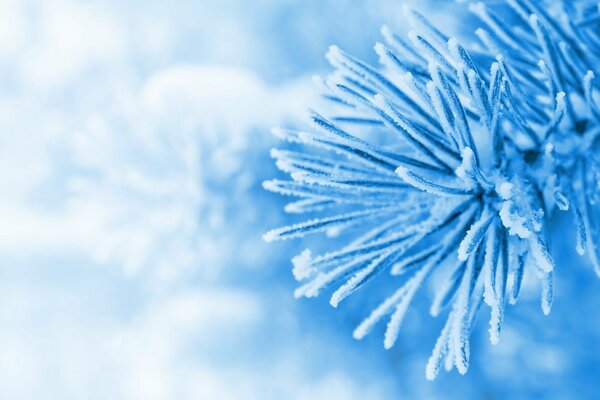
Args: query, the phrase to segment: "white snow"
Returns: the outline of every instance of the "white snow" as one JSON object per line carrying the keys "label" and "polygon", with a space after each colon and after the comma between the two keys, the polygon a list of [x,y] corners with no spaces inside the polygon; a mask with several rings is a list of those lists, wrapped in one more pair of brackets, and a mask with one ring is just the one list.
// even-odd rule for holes
{"label": "white snow", "polygon": [[296,280],[300,281],[305,279],[311,276],[315,270],[310,265],[312,258],[312,254],[309,249],[305,249],[303,252],[293,258],[292,259],[293,268],[292,269],[293,274]]}
{"label": "white snow", "polygon": [[501,181],[496,187],[496,191],[501,198],[505,200],[507,200],[511,198],[513,193],[512,193],[514,185],[512,183],[505,181]]}
{"label": "white snow", "polygon": [[529,238],[532,234],[531,230],[527,227],[528,219],[525,217],[520,215],[512,210],[514,203],[510,201],[506,201],[502,203],[502,205],[499,214],[503,224],[509,231],[509,235],[516,235],[523,239]]}

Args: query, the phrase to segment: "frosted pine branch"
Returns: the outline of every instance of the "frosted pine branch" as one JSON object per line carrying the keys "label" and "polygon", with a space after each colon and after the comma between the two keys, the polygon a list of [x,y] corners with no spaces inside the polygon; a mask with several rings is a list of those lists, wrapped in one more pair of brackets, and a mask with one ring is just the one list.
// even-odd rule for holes
{"label": "frosted pine branch", "polygon": [[331,304],[337,307],[348,295],[367,290],[374,280],[389,273],[399,286],[354,330],[354,337],[361,340],[379,322],[389,316],[383,345],[390,349],[399,337],[401,324],[415,294],[432,274],[445,274],[430,310],[435,317],[449,309],[448,318],[426,367],[426,377],[433,380],[443,364],[464,374],[468,368],[470,353],[469,337],[481,301],[491,308],[489,333],[492,344],[499,343],[506,302],[515,305],[527,268],[540,278],[542,313],[549,314],[553,299],[553,270],[560,267],[552,257],[549,220],[558,212],[571,215],[577,254],[588,256],[600,276],[600,234],[598,225],[600,193],[600,81],[596,77],[600,63],[600,14],[596,3],[587,0],[564,2],[562,7],[549,7],[545,1],[511,0],[507,2],[474,2],[468,7],[482,22],[475,32],[480,43],[467,46],[441,32],[420,13],[405,10],[414,27],[406,41],[386,27],[381,30],[385,41],[374,46],[383,67],[371,66],[332,45],[327,56],[336,71],[330,78],[315,80],[331,106],[323,113],[310,112],[311,131],[275,130],[276,134],[293,146],[295,150],[272,150],[277,166],[293,178],[289,181],[272,180],[263,185],[269,190],[299,199],[285,207],[290,212],[316,214],[306,221],[265,233],[266,241],[303,237],[310,234],[346,232],[347,245],[315,257],[309,250],[294,259],[294,276],[304,282],[295,295],[311,297],[332,288]]}

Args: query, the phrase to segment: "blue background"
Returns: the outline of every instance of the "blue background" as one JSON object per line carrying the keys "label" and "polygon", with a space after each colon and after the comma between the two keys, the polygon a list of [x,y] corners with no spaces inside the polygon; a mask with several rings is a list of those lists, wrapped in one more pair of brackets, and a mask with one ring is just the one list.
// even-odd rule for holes
{"label": "blue background", "polygon": [[[269,131],[275,125],[303,126],[304,110],[315,102],[311,75],[330,73],[324,54],[331,43],[374,63],[373,46],[384,23],[400,33],[408,29],[397,0],[357,1],[141,1],[1,0],[0,5],[0,337],[0,399],[401,399],[597,398],[600,372],[599,283],[590,267],[573,253],[570,238],[556,237],[553,250],[559,262],[552,315],[543,318],[535,279],[527,279],[519,305],[508,308],[500,344],[492,347],[487,337],[487,310],[482,311],[472,340],[473,361],[467,376],[442,373],[433,384],[425,380],[424,368],[443,321],[428,316],[432,287],[425,289],[409,312],[396,347],[384,351],[381,327],[359,343],[350,334],[378,299],[358,296],[334,311],[325,299],[294,300],[290,259],[312,242],[263,243],[260,236],[268,229],[298,220],[281,212],[286,200],[262,190],[261,181],[278,175],[268,151],[279,144]],[[477,28],[461,4],[420,0],[411,2],[442,28],[457,35]],[[556,220],[557,233],[566,221]]]}

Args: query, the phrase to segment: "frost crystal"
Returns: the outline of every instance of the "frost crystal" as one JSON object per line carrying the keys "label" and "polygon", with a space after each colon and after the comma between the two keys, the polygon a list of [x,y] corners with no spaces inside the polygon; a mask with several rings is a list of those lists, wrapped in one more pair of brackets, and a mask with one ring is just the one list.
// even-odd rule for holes
{"label": "frost crystal", "polygon": [[434,380],[442,365],[466,374],[470,354],[469,335],[482,300],[491,310],[489,334],[492,345],[499,341],[506,300],[513,305],[517,299],[526,267],[534,270],[541,281],[541,308],[548,315],[552,302],[554,260],[549,249],[549,220],[559,211],[572,214],[577,253],[586,253],[600,275],[598,217],[599,184],[600,82],[595,78],[600,64],[600,17],[598,5],[591,1],[551,1],[512,0],[470,3],[469,8],[482,22],[475,32],[479,43],[469,43],[468,49],[438,30],[423,15],[407,9],[407,18],[414,24],[408,42],[383,27],[384,44],[374,46],[384,67],[374,67],[332,46],[327,57],[337,71],[330,78],[316,81],[331,105],[326,116],[311,111],[312,131],[276,130],[276,134],[294,145],[294,150],[273,150],[279,169],[291,175],[292,181],[268,181],[265,189],[300,198],[285,209],[297,213],[321,213],[308,221],[270,231],[264,239],[273,241],[335,231],[346,243],[343,247],[315,256],[306,251],[294,259],[294,276],[304,282],[295,295],[312,297],[332,287],[331,305],[336,306],[383,272],[390,272],[400,286],[353,331],[356,339],[364,338],[381,319],[390,315],[384,337],[385,349],[394,346],[401,324],[415,293],[432,274],[444,275],[430,310],[434,317],[449,308],[447,320],[426,367],[426,377]]}

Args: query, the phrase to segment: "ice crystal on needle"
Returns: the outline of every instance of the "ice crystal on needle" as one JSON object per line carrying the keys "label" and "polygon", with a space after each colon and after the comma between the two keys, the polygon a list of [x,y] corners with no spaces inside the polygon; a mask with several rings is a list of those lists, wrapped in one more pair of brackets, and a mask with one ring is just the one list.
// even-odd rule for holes
{"label": "ice crystal on needle", "polygon": [[466,373],[469,362],[469,336],[481,302],[491,308],[490,339],[494,345],[499,340],[506,301],[516,303],[525,269],[535,270],[542,283],[541,306],[544,314],[551,312],[554,262],[548,245],[552,236],[548,222],[557,211],[572,214],[577,253],[587,255],[600,275],[597,223],[600,167],[598,153],[600,126],[599,81],[595,78],[600,60],[600,6],[590,1],[540,2],[527,0],[471,3],[468,8],[481,20],[476,42],[464,46],[441,32],[420,13],[406,9],[407,18],[414,25],[407,41],[383,27],[384,44],[374,46],[383,67],[374,67],[332,46],[327,56],[336,71],[330,78],[316,81],[331,104],[327,116],[310,111],[311,131],[276,129],[275,134],[296,145],[295,150],[272,150],[278,167],[293,179],[265,181],[265,189],[300,198],[285,208],[292,213],[322,213],[308,221],[270,231],[264,237],[268,241],[303,237],[308,234],[350,232],[355,234],[344,247],[317,256],[306,250],[293,260],[295,277],[303,282],[295,295],[313,297],[332,287],[331,303],[334,307],[383,271],[397,277],[400,287],[385,300],[354,330],[354,338],[362,338],[382,319],[389,316],[384,341],[385,348],[392,348],[409,305],[420,286],[435,272],[447,277],[436,290],[430,313],[435,316],[448,309],[447,320],[426,367],[427,379],[434,379],[442,365]]}

